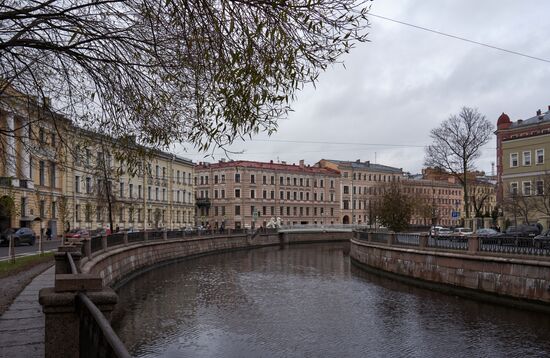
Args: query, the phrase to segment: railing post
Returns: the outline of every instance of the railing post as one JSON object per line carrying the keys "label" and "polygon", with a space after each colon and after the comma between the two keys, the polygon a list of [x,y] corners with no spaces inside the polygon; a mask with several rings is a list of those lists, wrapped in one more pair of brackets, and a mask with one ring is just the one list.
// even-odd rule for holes
{"label": "railing post", "polygon": [[143,233],[143,235],[144,241],[148,241],[148,232],[146,229]]}
{"label": "railing post", "polygon": [[468,252],[471,253],[477,253],[479,250],[479,245],[480,241],[478,236],[474,235],[473,235],[468,238]]}
{"label": "railing post", "polygon": [[84,251],[87,258],[90,259],[92,258],[91,242],[91,238],[85,238],[82,240],[84,244]]}
{"label": "railing post", "polygon": [[162,234],[163,240],[167,240],[168,239],[167,230],[163,230]]}
{"label": "railing post", "polygon": [[421,234],[419,237],[419,248],[426,248],[428,245],[428,235],[426,234]]}
{"label": "railing post", "polygon": [[127,245],[129,243],[128,238],[128,233],[126,230],[123,234],[123,241],[124,245]]}
{"label": "railing post", "polygon": [[230,236],[231,236],[231,229],[227,229],[227,235]]}
{"label": "railing post", "polygon": [[391,232],[388,238],[388,245],[390,245],[390,246],[395,244],[396,242],[396,235],[393,231],[392,234]]}
{"label": "railing post", "polygon": [[101,236],[101,242],[103,251],[107,251],[107,235],[103,236]]}
{"label": "railing post", "polygon": [[372,232],[368,231],[367,232],[367,242],[372,242]]}

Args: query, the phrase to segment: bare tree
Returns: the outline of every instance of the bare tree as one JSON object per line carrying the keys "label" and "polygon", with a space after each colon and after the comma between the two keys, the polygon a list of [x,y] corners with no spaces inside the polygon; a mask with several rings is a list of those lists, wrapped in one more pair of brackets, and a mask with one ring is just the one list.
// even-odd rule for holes
{"label": "bare tree", "polygon": [[503,206],[506,212],[511,213],[513,216],[515,226],[519,225],[518,224],[518,218],[521,218],[524,223],[530,224],[530,219],[531,215],[536,208],[535,199],[533,196],[528,195],[524,195],[520,193],[515,189],[510,188],[505,194],[503,200]]}
{"label": "bare tree", "polygon": [[485,213],[483,210],[487,202],[490,200],[491,194],[486,188],[486,186],[474,180],[469,182],[469,189],[470,194],[469,195],[471,200],[471,204],[474,211],[474,217],[483,217]]}
{"label": "bare tree", "polygon": [[[13,97],[20,93],[30,96],[31,105],[40,108],[56,123],[59,118],[53,113],[60,113],[83,127],[115,137],[119,143],[135,141],[149,147],[163,148],[176,141],[189,142],[204,150],[213,145],[223,146],[238,138],[261,131],[273,132],[277,127],[277,120],[287,114],[297,91],[306,84],[316,81],[320,72],[336,62],[358,42],[366,41],[368,0],[344,0],[322,1],[293,0],[289,1],[268,0],[262,1],[119,0],[105,1],[79,0],[7,0],[0,3],[0,101],[3,106],[13,106]],[[20,128],[4,128],[0,131],[7,136],[16,136]]]}
{"label": "bare tree", "polygon": [[463,187],[464,197],[464,203],[466,218],[470,218],[470,211],[467,173],[474,169],[474,162],[481,154],[481,147],[488,142],[492,134],[493,126],[477,109],[463,107],[458,115],[452,115],[437,128],[432,129],[430,133],[433,143],[426,148],[426,154],[425,165],[440,168],[448,171],[455,176]]}

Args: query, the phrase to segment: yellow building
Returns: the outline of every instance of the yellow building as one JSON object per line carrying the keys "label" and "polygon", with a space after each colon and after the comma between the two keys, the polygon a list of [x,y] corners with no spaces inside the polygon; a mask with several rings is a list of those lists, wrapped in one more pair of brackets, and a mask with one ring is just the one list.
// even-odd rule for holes
{"label": "yellow building", "polygon": [[194,167],[190,160],[160,151],[147,151],[142,148],[131,151],[125,150],[114,140],[77,128],[67,119],[51,112],[48,106],[37,104],[33,99],[13,91],[6,91],[0,113],[0,232],[9,227],[31,227],[38,235],[42,229],[51,228],[53,237],[70,228],[107,228],[110,222],[108,212],[112,213],[113,227],[141,229],[165,228],[170,229],[191,226],[194,220],[194,202],[193,187]]}
{"label": "yellow building", "polygon": [[499,118],[497,124],[497,179],[498,190],[497,199],[503,210],[504,217],[512,223],[533,223],[540,222],[544,227],[548,227],[548,220],[550,216],[550,208],[547,204],[550,193],[550,163],[546,158],[546,154],[550,153],[550,105],[548,111],[544,113],[539,109],[535,116],[525,120],[519,119],[513,123],[504,112]]}

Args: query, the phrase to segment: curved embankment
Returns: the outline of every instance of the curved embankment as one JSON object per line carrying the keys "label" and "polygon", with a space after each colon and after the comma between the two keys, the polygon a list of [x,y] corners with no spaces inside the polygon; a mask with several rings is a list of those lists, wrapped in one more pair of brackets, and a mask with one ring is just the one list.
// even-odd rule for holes
{"label": "curved embankment", "polygon": [[399,247],[352,238],[350,246],[350,256],[353,263],[365,269],[403,281],[431,289],[450,293],[465,297],[541,311],[550,312],[550,260],[538,260],[524,256],[509,257],[486,255],[480,253],[454,252],[424,248]]}
{"label": "curved embankment", "polygon": [[160,264],[191,257],[222,252],[232,250],[253,248],[273,245],[303,243],[338,241],[348,241],[353,233],[332,232],[294,232],[281,234],[261,234],[254,237],[246,234],[227,236],[221,235],[217,236],[201,237],[149,241],[132,244],[118,246],[96,255],[91,259],[81,259],[81,273],[98,273],[102,278],[104,286],[112,286],[122,283],[136,274]]}

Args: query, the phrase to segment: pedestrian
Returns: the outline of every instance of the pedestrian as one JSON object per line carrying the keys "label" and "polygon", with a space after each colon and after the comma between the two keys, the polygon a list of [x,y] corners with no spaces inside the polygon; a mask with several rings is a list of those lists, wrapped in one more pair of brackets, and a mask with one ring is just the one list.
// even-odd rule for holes
{"label": "pedestrian", "polygon": [[51,240],[52,236],[52,233],[51,228],[47,228],[46,232],[46,236],[47,240]]}
{"label": "pedestrian", "polygon": [[117,225],[115,229],[115,231],[117,234],[120,230],[119,226]]}

